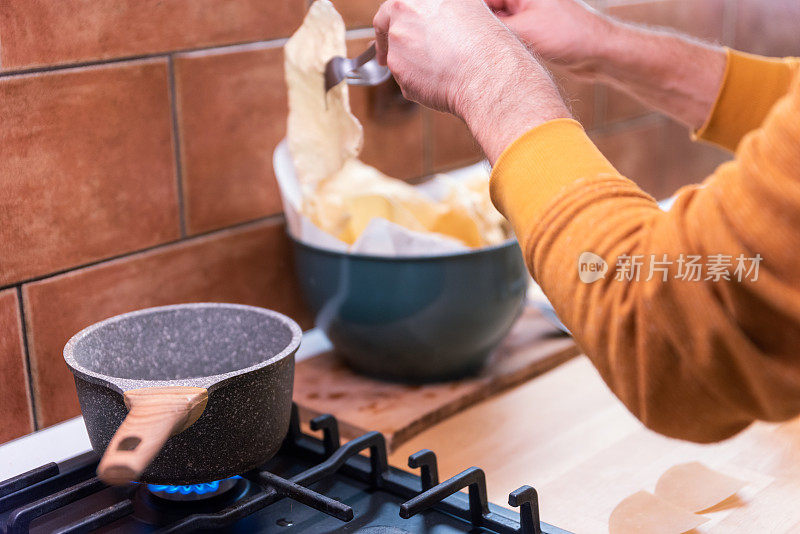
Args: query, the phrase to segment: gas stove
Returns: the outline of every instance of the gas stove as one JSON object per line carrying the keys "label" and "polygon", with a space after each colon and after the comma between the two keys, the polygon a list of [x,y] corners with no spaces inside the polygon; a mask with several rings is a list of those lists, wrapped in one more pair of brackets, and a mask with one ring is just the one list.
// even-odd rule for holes
{"label": "gas stove", "polygon": [[125,532],[171,533],[204,531],[242,532],[309,533],[360,532],[370,534],[434,533],[568,534],[564,531],[540,521],[536,490],[528,485],[509,494],[509,504],[519,512],[488,503],[484,471],[474,466],[443,482],[439,481],[435,453],[425,449],[409,457],[409,467],[419,470],[419,476],[388,466],[384,435],[372,431],[341,445],[336,418],[326,414],[310,422],[311,430],[323,432],[321,440],[301,431],[295,405],[289,432],[278,454],[259,468],[230,479],[186,486],[171,486],[133,483],[124,487],[109,487],[95,477],[98,457],[92,451],[58,463],[50,463],[0,483],[0,525],[6,534],[31,533]]}

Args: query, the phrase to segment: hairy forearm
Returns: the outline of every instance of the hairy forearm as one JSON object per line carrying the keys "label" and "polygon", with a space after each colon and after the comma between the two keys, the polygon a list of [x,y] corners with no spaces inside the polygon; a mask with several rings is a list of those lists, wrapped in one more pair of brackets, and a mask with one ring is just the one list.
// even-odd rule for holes
{"label": "hairy forearm", "polygon": [[694,130],[701,127],[711,111],[724,75],[727,55],[722,47],[704,43],[664,30],[654,30],[616,21],[605,21],[604,30],[605,38],[599,40],[591,70],[596,79],[614,86],[630,94],[652,108],[659,110]]}
{"label": "hairy forearm", "polygon": [[466,123],[490,162],[493,165],[505,148],[524,133],[548,121],[559,118],[572,118],[570,113],[546,69],[520,45],[510,49],[483,73],[474,73],[458,105],[458,113]]}

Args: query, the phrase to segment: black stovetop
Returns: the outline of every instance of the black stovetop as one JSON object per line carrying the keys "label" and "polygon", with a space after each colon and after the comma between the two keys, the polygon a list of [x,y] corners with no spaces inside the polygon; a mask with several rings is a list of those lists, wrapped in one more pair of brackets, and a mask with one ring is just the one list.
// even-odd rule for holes
{"label": "black stovetop", "polygon": [[[108,487],[95,477],[98,456],[90,452],[57,464],[51,463],[0,483],[0,526],[5,533],[152,532],[164,533],[221,531],[235,533],[273,532],[282,534],[352,532],[379,534],[425,533],[434,534],[469,533],[568,534],[562,530],[539,521],[537,493],[528,485],[509,494],[509,504],[520,509],[519,513],[487,502],[484,472],[475,466],[439,484],[435,454],[423,449],[409,458],[409,467],[420,469],[420,477],[388,466],[384,435],[372,431],[340,446],[337,421],[328,414],[311,421],[312,430],[323,430],[323,440],[301,433],[294,406],[290,430],[278,455],[259,468],[222,484],[226,486],[198,498],[191,491],[185,499],[176,487],[159,493],[155,487],[133,483],[125,487]],[[468,494],[458,491],[468,487]]]}

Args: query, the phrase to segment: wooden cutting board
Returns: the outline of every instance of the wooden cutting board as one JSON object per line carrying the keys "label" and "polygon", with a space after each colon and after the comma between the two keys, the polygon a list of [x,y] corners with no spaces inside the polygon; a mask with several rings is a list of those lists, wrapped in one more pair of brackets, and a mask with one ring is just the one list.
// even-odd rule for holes
{"label": "wooden cutting board", "polygon": [[294,399],[300,410],[301,421],[305,422],[322,413],[330,413],[337,417],[342,438],[350,439],[371,430],[378,430],[385,435],[390,450],[436,423],[494,394],[538,375],[579,354],[579,350],[571,338],[562,334],[553,327],[534,308],[527,308],[479,376],[451,382],[423,385],[406,385],[381,381],[356,374],[341,362],[333,352],[326,352],[296,363]]}

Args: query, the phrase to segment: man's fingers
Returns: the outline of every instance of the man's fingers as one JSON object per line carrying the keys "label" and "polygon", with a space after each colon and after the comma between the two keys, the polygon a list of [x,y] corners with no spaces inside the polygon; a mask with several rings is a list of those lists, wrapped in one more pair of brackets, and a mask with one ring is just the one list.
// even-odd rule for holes
{"label": "man's fingers", "polygon": [[488,8],[493,12],[498,15],[507,15],[511,14],[512,10],[509,0],[484,0]]}
{"label": "man's fingers", "polygon": [[388,45],[388,35],[390,24],[390,8],[391,0],[383,3],[374,17],[373,22],[376,40],[376,57],[380,65],[387,65]]}
{"label": "man's fingers", "polygon": [[506,0],[484,0],[486,4],[491,10],[495,11],[502,10],[506,8]]}
{"label": "man's fingers", "polygon": [[520,25],[524,25],[524,18],[519,15],[512,15],[500,13],[496,13],[498,19],[510,30],[518,36],[522,40],[530,44],[528,40],[523,39],[520,35]]}

